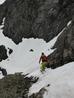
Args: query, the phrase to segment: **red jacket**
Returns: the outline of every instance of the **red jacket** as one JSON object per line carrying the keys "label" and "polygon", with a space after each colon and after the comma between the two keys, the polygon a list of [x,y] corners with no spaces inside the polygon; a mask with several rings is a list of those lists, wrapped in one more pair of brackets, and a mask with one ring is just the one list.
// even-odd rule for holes
{"label": "red jacket", "polygon": [[44,55],[40,57],[39,64],[42,59],[42,62],[48,62],[48,57]]}

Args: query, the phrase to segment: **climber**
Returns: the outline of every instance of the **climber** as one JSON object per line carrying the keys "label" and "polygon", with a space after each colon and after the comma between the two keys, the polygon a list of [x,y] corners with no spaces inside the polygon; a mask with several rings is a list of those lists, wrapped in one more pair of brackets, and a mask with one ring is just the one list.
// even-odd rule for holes
{"label": "climber", "polygon": [[40,66],[40,68],[41,72],[45,71],[45,67],[47,66],[48,62],[48,57],[42,52],[41,56],[39,60],[39,65],[41,61],[42,62]]}

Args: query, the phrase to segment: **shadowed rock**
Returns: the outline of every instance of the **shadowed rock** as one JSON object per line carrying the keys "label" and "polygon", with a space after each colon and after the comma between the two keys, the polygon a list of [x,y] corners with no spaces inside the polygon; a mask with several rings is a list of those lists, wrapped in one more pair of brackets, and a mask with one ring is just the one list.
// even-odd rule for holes
{"label": "shadowed rock", "polygon": [[74,23],[72,20],[72,23],[64,29],[60,36],[58,38],[54,46],[53,45],[53,49],[57,48],[56,49],[52,54],[48,56],[49,58],[49,65],[47,67],[55,68],[63,65],[70,62],[74,61]]}

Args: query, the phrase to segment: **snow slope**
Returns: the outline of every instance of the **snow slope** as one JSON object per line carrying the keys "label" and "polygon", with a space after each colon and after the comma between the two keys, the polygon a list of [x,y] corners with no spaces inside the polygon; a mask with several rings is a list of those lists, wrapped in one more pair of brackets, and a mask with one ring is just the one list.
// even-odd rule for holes
{"label": "snow slope", "polygon": [[[74,62],[67,64],[66,65],[51,72],[51,74],[50,73],[49,77],[45,78],[47,79],[47,82],[48,80],[51,85],[48,89],[46,86],[46,88],[48,92],[47,94],[47,91],[44,95],[44,98],[74,98],[74,91],[73,93],[74,89]],[[52,76],[52,78],[50,78],[50,76]]]}
{"label": "snow slope", "polygon": [[[35,93],[39,91],[40,89],[44,87],[47,91],[45,92],[44,97],[45,98],[74,98],[74,92],[73,94],[74,88],[74,62],[72,62],[70,63],[65,65],[54,70],[48,69],[45,70],[47,71],[43,74],[39,75],[39,81],[33,85],[32,86],[30,89],[29,94],[30,95],[33,93]],[[50,84],[50,85],[48,88],[47,85]]]}
{"label": "snow slope", "polygon": [[[48,69],[46,69],[46,73],[45,71],[43,75],[40,71],[39,64],[39,58],[41,54],[41,52],[45,52],[46,56],[47,55],[53,52],[55,50],[51,50],[51,48],[54,44],[57,39],[57,38],[62,32],[56,37],[48,43],[47,44],[44,40],[40,39],[32,39],[34,38],[28,39],[23,39],[23,41],[18,45],[14,44],[12,40],[4,36],[2,32],[2,29],[1,29],[4,25],[4,20],[6,19],[3,19],[3,22],[1,26],[0,27],[0,45],[4,45],[7,49],[8,51],[8,47],[9,48],[13,49],[13,52],[10,56],[8,52],[7,51],[8,57],[8,59],[4,60],[1,62],[0,63],[0,67],[6,68],[6,69],[9,75],[10,74],[17,72],[23,72],[24,74],[31,73],[27,76],[33,76],[31,75],[39,77],[39,81],[33,85],[32,86],[30,89],[29,94],[30,96],[33,92],[34,93],[38,92],[41,88],[45,87],[47,90],[44,95],[44,98],[74,98],[74,93],[73,95],[74,87],[74,62],[64,65],[66,66],[60,67],[54,70]],[[32,52],[30,52],[30,48],[31,49],[35,50]],[[0,73],[0,78],[4,77],[1,74]],[[48,88],[47,85],[50,84],[50,85]],[[70,23],[69,21],[68,26]]]}

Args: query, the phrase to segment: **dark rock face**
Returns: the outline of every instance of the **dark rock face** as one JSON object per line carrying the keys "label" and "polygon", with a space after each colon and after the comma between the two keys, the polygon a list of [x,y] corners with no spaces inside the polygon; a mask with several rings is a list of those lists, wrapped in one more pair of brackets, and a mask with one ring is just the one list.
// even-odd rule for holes
{"label": "dark rock face", "polygon": [[0,48],[0,63],[3,59],[4,60],[8,58],[7,54],[7,50],[6,50],[5,46],[1,45]]}
{"label": "dark rock face", "polygon": [[17,73],[13,75],[9,75],[4,78],[0,80],[0,98],[30,98],[28,96],[29,88],[32,86],[33,82],[35,83],[37,79],[36,77],[34,80],[34,77],[31,77],[29,78],[23,75],[20,74],[22,73]]}
{"label": "dark rock face", "polygon": [[72,22],[69,26],[64,29],[62,33],[58,38],[54,46],[52,47],[57,49],[52,53],[52,54],[48,56],[49,58],[49,66],[47,67],[55,68],[63,65],[64,64],[68,63],[72,61],[74,61],[74,22]]}
{"label": "dark rock face", "polygon": [[38,38],[42,38],[47,41],[51,40],[51,39],[59,33],[66,25],[69,20],[71,20],[72,17],[71,17],[74,13],[74,1],[72,0],[63,0],[65,1],[61,0],[6,0],[4,4],[0,5],[0,24],[2,23],[2,19],[5,17],[6,18],[5,21],[3,33],[4,35],[9,37],[10,38],[17,44],[21,41],[22,41],[23,36],[25,38],[32,38],[30,37]]}

